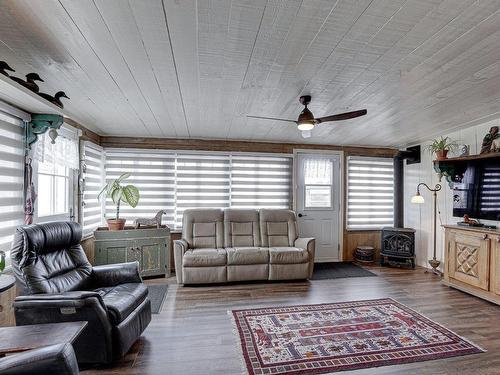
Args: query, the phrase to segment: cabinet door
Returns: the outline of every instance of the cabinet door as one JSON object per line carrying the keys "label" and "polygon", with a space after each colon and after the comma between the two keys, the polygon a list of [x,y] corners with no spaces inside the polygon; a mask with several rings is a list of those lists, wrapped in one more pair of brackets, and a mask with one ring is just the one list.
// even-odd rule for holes
{"label": "cabinet door", "polygon": [[165,263],[166,243],[165,239],[159,238],[153,238],[145,240],[138,240],[136,243],[142,254],[141,274],[144,276],[164,274],[166,273]]}
{"label": "cabinet door", "polygon": [[450,246],[449,253],[450,257],[449,262],[449,277],[467,284],[473,286],[486,290],[489,288],[489,270],[490,248],[490,240],[484,237],[480,234],[466,234],[456,233],[450,236],[449,245]]}
{"label": "cabinet door", "polygon": [[137,246],[137,241],[132,241],[134,242],[130,242],[130,246],[127,249],[127,262],[139,261],[139,270],[141,273],[142,269],[142,254],[139,246]]}
{"label": "cabinet door", "polygon": [[500,235],[496,235],[492,240],[493,241],[491,247],[492,257],[491,255],[492,263],[490,279],[490,290],[496,294],[500,296]]}
{"label": "cabinet door", "polygon": [[126,262],[126,253],[128,245],[128,241],[122,240],[115,241],[111,240],[112,241],[99,241],[95,246],[95,250],[94,265],[101,265],[119,263]]}

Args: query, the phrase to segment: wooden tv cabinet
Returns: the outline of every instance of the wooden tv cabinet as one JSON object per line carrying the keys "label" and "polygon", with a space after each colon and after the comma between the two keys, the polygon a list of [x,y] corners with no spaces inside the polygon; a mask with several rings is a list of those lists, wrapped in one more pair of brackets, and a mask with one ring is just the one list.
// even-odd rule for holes
{"label": "wooden tv cabinet", "polygon": [[454,225],[445,225],[445,247],[443,284],[450,286],[497,304],[500,304],[500,231],[495,229],[487,229],[479,227],[465,227]]}

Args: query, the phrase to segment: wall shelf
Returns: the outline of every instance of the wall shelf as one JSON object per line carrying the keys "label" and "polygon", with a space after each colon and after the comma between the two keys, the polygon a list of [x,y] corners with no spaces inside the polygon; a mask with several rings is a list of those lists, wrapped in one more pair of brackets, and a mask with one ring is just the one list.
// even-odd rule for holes
{"label": "wall shelf", "polygon": [[434,160],[433,162],[434,170],[439,174],[440,178],[444,177],[452,189],[454,182],[462,176],[467,168],[467,162],[488,159],[499,159],[500,163],[500,152],[495,153],[490,153],[457,157],[440,160]]}
{"label": "wall shelf", "polygon": [[0,74],[0,100],[1,100],[25,112],[41,114],[53,114],[64,115],[64,111],[60,108],[12,80],[10,78]]}

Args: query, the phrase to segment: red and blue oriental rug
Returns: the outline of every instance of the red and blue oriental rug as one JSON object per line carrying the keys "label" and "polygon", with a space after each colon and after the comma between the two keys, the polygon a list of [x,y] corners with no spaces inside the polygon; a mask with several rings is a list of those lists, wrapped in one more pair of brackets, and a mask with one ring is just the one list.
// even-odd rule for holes
{"label": "red and blue oriental rug", "polygon": [[480,348],[447,329],[405,306],[391,299],[369,300],[326,304],[263,308],[231,311],[240,340],[242,352],[247,370],[250,375],[263,375],[267,374],[282,375],[317,374],[454,357],[483,352]]}

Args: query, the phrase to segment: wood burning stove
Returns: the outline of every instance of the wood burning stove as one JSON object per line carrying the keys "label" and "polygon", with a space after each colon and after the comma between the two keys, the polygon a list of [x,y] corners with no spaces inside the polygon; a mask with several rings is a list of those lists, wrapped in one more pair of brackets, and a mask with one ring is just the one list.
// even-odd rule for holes
{"label": "wood burning stove", "polygon": [[384,265],[388,264],[391,265],[409,265],[413,268],[415,268],[415,230],[410,228],[399,228],[385,227],[382,230],[381,245],[381,264]]}

